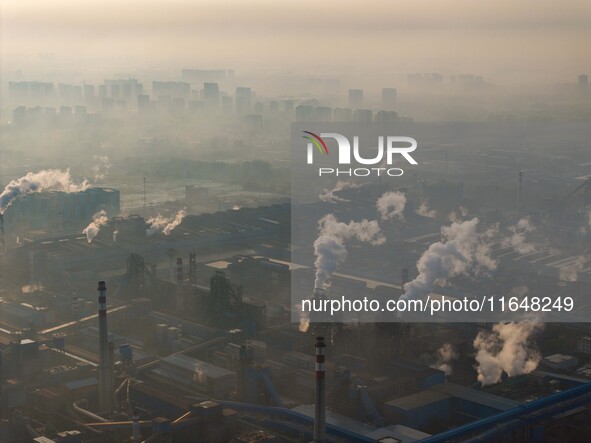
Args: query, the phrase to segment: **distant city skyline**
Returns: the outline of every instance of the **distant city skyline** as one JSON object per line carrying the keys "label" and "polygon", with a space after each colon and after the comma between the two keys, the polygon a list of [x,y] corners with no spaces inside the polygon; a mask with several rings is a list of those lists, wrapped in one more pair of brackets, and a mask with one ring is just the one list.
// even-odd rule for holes
{"label": "distant city skyline", "polygon": [[168,63],[190,67],[230,66],[261,71],[296,65],[304,71],[342,70],[351,72],[384,74],[410,72],[476,72],[506,82],[556,82],[588,71],[591,48],[591,4],[583,0],[556,2],[527,0],[516,2],[506,0],[481,2],[458,0],[439,2],[429,0],[388,2],[375,0],[345,5],[334,0],[319,3],[306,0],[298,2],[242,1],[137,1],[76,2],[69,0],[47,2],[4,0],[0,8],[2,69],[10,69],[15,58],[30,61],[35,55],[51,53],[59,60],[84,62],[77,69],[85,69],[84,61],[107,58],[114,67],[129,68]]}

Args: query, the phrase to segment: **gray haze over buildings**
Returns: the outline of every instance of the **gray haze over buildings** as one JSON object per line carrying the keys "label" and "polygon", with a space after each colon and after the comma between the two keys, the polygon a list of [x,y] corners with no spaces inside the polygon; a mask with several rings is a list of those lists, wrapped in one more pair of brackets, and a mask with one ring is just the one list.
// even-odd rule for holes
{"label": "gray haze over buildings", "polygon": [[[451,1],[283,2],[256,0],[49,2],[4,0],[0,12],[0,441],[72,442],[183,441],[225,442],[282,441],[376,441],[574,441],[590,432],[587,408],[591,387],[591,328],[586,321],[591,305],[591,145],[591,4],[587,1]],[[332,128],[380,128],[390,135],[416,137],[415,166],[398,157],[394,166],[405,167],[401,177],[318,176],[318,165],[327,165],[338,156],[314,152],[314,166],[303,162],[306,145],[300,129],[319,133]],[[380,311],[337,314],[305,311],[306,303],[365,298],[381,301],[512,299],[521,307],[533,297],[548,298],[553,312],[515,316],[454,318],[440,314],[428,319]],[[564,300],[575,302],[573,317],[565,310]]]}

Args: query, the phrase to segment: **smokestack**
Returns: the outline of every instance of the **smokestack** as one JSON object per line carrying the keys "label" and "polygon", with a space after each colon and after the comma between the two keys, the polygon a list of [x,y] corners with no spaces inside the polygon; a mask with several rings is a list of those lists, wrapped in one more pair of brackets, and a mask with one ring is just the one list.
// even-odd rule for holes
{"label": "smokestack", "polygon": [[99,307],[98,313],[99,319],[99,358],[98,377],[99,399],[99,410],[102,412],[111,412],[113,408],[113,397],[111,379],[112,378],[110,350],[108,339],[107,314],[106,301],[106,285],[104,281],[98,281],[98,287],[99,295],[98,299]]}
{"label": "smokestack", "polygon": [[316,380],[315,403],[314,439],[314,443],[326,443],[326,409],[325,386],[325,373],[324,364],[325,360],[324,349],[325,348],[324,337],[317,337],[315,346],[316,350],[316,372],[315,376]]}
{"label": "smokestack", "polygon": [[178,257],[176,262],[177,270],[177,309],[180,313],[184,309],[183,296],[183,261],[181,257]]}

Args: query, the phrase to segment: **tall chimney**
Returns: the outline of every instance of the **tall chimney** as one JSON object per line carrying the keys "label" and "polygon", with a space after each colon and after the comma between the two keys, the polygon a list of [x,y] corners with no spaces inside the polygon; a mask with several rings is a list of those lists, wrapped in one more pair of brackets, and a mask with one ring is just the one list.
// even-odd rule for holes
{"label": "tall chimney", "polygon": [[326,409],[325,386],[325,373],[324,364],[325,360],[324,349],[325,348],[324,337],[317,337],[315,346],[316,350],[316,372],[315,377],[316,381],[315,402],[314,440],[314,443],[326,443]]}
{"label": "tall chimney", "polygon": [[178,257],[176,261],[177,271],[177,298],[176,302],[177,306],[177,311],[181,312],[184,308],[183,297],[184,299],[183,286],[183,261],[181,257]]}
{"label": "tall chimney", "polygon": [[102,412],[111,412],[113,408],[113,397],[111,381],[110,353],[108,337],[106,298],[106,285],[104,281],[98,281],[98,287],[99,295],[98,299],[99,307],[98,313],[99,319],[99,364],[98,368],[99,410]]}

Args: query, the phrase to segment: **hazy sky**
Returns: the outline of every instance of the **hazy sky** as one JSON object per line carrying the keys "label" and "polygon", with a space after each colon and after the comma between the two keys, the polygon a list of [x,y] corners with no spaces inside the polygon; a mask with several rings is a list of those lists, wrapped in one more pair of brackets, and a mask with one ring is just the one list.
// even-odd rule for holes
{"label": "hazy sky", "polygon": [[202,67],[270,67],[295,66],[331,69],[335,67],[387,72],[438,71],[445,73],[474,72],[501,78],[522,80],[529,77],[545,81],[567,81],[578,73],[591,71],[591,0],[361,0],[357,1],[337,0],[312,1],[228,0],[159,1],[155,0],[51,0],[1,0],[1,48],[5,62],[46,52],[71,59],[117,57],[132,63],[149,63],[170,62]]}

